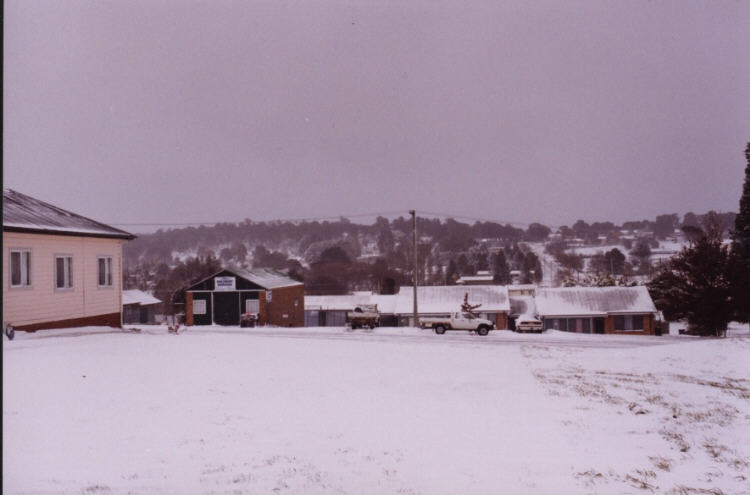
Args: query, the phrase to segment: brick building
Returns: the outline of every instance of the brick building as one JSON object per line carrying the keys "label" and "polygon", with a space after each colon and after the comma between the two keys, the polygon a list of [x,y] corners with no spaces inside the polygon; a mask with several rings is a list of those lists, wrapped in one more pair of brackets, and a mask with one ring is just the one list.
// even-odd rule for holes
{"label": "brick building", "polygon": [[537,289],[535,300],[537,314],[543,321],[545,330],[550,329],[581,333],[590,333],[655,335],[657,311],[645,285],[633,287],[579,287],[544,289]]}
{"label": "brick building", "polygon": [[304,325],[304,285],[275,270],[265,269],[257,269],[247,270],[226,268],[186,289],[186,325],[239,325],[241,313],[254,313],[258,315],[258,324],[288,327],[298,327]]}

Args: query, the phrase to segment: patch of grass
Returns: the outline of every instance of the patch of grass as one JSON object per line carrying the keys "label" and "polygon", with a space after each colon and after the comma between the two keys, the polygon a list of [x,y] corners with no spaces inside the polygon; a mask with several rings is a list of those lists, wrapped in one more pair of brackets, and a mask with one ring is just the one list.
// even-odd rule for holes
{"label": "patch of grass", "polygon": [[671,459],[659,456],[650,456],[649,459],[657,469],[668,472],[671,470],[672,465],[672,461]]}
{"label": "patch of grass", "polygon": [[82,489],[82,493],[85,495],[102,494],[110,493],[111,489],[105,485],[94,484],[96,485],[91,485]]}
{"label": "patch of grass", "polygon": [[690,444],[687,442],[682,434],[677,432],[665,429],[663,429],[658,433],[666,440],[673,444],[682,452],[688,452],[690,448]]}
{"label": "patch of grass", "polygon": [[625,476],[625,480],[635,487],[644,490],[656,491],[655,490],[660,487],[651,481],[656,477],[656,473],[651,470],[644,470],[638,469],[631,473],[630,473]]}
{"label": "patch of grass", "polygon": [[721,489],[717,488],[706,489],[704,488],[696,488],[690,487],[683,485],[677,485],[669,491],[665,493],[668,495],[724,495],[724,493]]}

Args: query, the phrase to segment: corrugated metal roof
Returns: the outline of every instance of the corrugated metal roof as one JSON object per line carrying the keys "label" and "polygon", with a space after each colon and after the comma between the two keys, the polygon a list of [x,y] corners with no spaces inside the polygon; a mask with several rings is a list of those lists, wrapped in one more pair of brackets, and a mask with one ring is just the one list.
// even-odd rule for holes
{"label": "corrugated metal roof", "polygon": [[267,268],[254,268],[250,270],[229,268],[227,270],[260,286],[267,289],[271,289],[294,286],[300,286],[304,284],[291,278],[279,271]]}
{"label": "corrugated metal roof", "polygon": [[4,189],[3,218],[3,230],[64,235],[75,235],[129,239],[136,237],[132,234],[57,207],[13,190]]}
{"label": "corrugated metal roof", "polygon": [[535,300],[538,315],[543,316],[590,316],[618,313],[655,313],[656,309],[646,287],[641,285],[633,287],[579,287],[544,289],[537,289]]}
{"label": "corrugated metal roof", "polygon": [[145,292],[140,290],[123,290],[122,299],[122,305],[135,304],[139,304],[143,306],[161,303],[160,300]]}
{"label": "corrugated metal roof", "polygon": [[352,294],[338,295],[305,295],[305,309],[312,310],[331,310],[352,311],[357,305],[364,304],[377,304],[379,313],[386,314],[394,314],[398,295],[386,295],[374,294],[368,291],[357,291]]}
{"label": "corrugated metal roof", "polygon": [[[459,312],[464,299],[464,295],[468,293],[468,300],[471,305],[481,304],[476,312],[510,312],[510,305],[506,286],[486,285],[468,285],[466,286],[419,286],[417,295],[418,309],[419,314],[431,314]],[[413,287],[401,287],[396,304],[395,313],[407,315],[413,313]]]}

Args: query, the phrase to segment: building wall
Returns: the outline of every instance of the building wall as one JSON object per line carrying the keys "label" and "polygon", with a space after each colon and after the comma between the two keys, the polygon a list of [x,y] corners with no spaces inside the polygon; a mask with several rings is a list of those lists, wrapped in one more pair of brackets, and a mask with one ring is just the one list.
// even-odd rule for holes
{"label": "building wall", "polygon": [[265,301],[267,293],[261,293],[261,314],[265,313],[265,317],[267,324],[288,327],[299,327],[304,326],[304,286],[293,286],[289,287],[279,288],[271,290],[272,296],[270,302]]}
{"label": "building wall", "polygon": [[[244,304],[246,299],[259,299],[258,325],[273,325],[287,327],[303,327],[305,322],[304,313],[304,286],[295,286],[275,289],[271,291],[271,301],[267,302],[267,295],[269,291],[263,290],[256,292],[241,292],[241,313],[244,313]],[[213,309],[211,302],[211,292],[194,292],[187,291],[186,296],[186,325],[208,325],[212,323],[211,317]],[[195,315],[193,309],[195,299],[206,299],[206,315]]]}
{"label": "building wall", "polygon": [[[544,325],[544,329],[549,329],[554,328],[555,319],[560,325],[559,330],[571,332],[581,331],[584,333],[595,333],[595,321],[598,318],[586,317],[547,316],[542,318]],[[604,318],[604,333],[618,335],[655,335],[655,319],[653,314],[645,314],[641,315],[633,315],[643,318],[643,330],[615,330],[615,315],[610,315]],[[571,322],[575,323],[579,320],[583,320],[583,323],[587,323],[587,328],[572,330],[570,327]]]}
{"label": "building wall", "polygon": [[[100,321],[120,325],[121,319],[112,315],[121,315],[122,289],[122,245],[125,240],[85,237],[65,236],[9,232],[3,232],[3,322],[12,324],[21,330],[25,325],[30,329],[53,328],[59,326],[71,326],[70,321],[96,322]],[[10,252],[11,248],[27,248],[31,250],[31,287],[10,288]],[[55,288],[54,268],[55,258],[58,254],[73,255],[72,268],[73,288],[59,290]],[[97,256],[112,256],[112,287],[98,288],[98,265]]]}
{"label": "building wall", "polygon": [[643,330],[623,331],[615,330],[615,315],[609,315],[605,320],[605,333],[608,334],[633,335],[655,335],[655,319],[653,314],[642,314],[643,322]]}

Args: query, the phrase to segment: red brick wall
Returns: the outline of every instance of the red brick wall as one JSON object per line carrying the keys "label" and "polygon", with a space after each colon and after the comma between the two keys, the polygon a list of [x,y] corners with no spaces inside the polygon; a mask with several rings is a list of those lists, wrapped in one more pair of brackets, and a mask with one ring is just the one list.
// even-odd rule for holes
{"label": "red brick wall", "polygon": [[191,326],[194,324],[193,311],[193,292],[186,292],[186,300],[185,309],[186,319],[185,323],[187,326]]}
{"label": "red brick wall", "polygon": [[644,320],[643,326],[643,330],[633,331],[619,331],[615,330],[615,315],[608,315],[605,320],[605,333],[608,334],[635,335],[655,335],[655,325],[654,316],[650,314],[646,314],[642,316]]}
{"label": "red brick wall", "polygon": [[288,327],[300,327],[304,325],[304,286],[292,286],[272,290],[272,298],[271,302],[265,302],[265,293],[261,293],[261,324],[268,323],[266,324]]}

